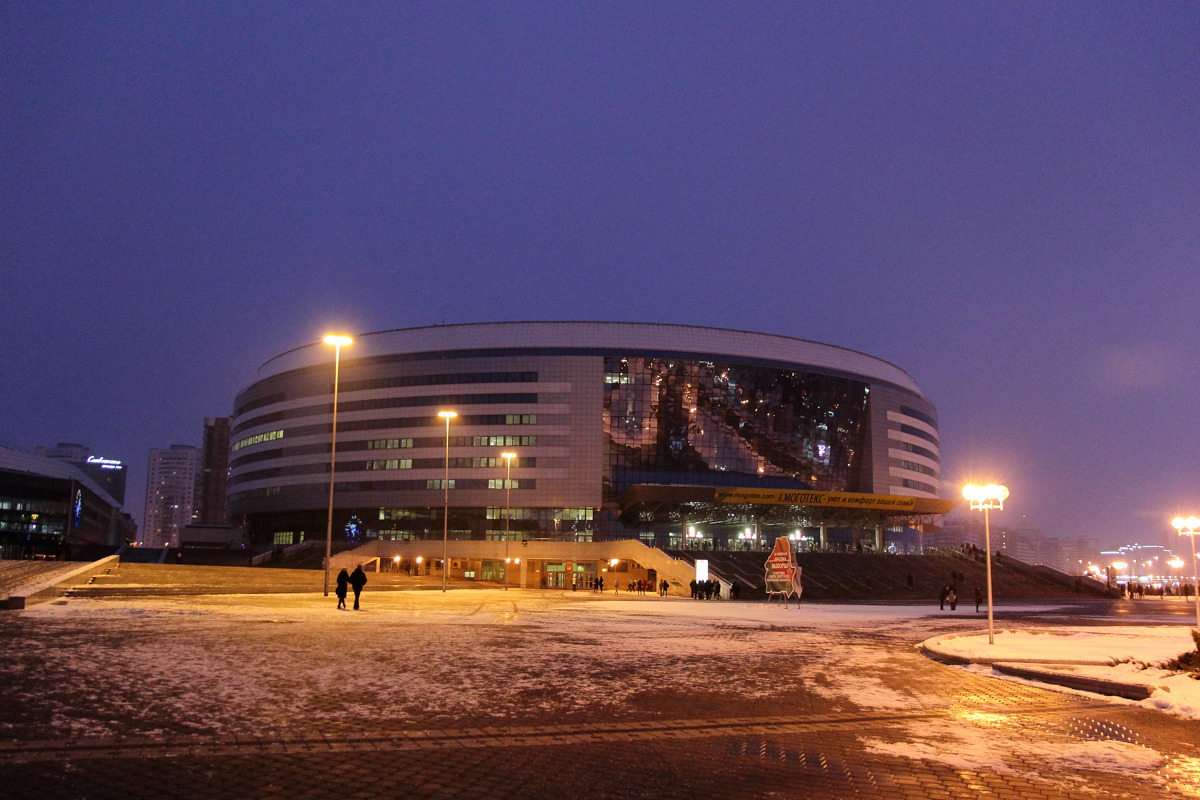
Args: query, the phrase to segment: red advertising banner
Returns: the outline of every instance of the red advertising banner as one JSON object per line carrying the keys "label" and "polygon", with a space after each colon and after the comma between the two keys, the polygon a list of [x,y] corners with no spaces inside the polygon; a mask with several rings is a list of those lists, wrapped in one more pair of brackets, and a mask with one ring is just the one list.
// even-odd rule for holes
{"label": "red advertising banner", "polygon": [[785,537],[778,537],[775,542],[774,548],[769,555],[765,565],[765,589],[769,598],[776,594],[782,594],[785,600],[793,594],[798,600],[802,592],[801,579],[801,569],[797,564],[790,540]]}

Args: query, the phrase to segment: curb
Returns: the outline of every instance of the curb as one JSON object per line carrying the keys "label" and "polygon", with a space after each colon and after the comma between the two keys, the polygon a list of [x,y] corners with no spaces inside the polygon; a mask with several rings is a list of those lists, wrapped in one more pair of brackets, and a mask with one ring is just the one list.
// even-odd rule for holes
{"label": "curb", "polygon": [[986,630],[976,632],[957,632],[927,639],[919,645],[919,650],[928,657],[939,662],[955,665],[967,665],[971,664],[990,665],[998,662],[1032,664],[1082,666],[1113,666],[1113,659],[1050,659],[1028,658],[994,658],[983,656],[968,657],[959,655],[940,649],[941,643],[955,639],[985,634]]}
{"label": "curb", "polygon": [[991,665],[996,672],[1040,682],[1093,693],[1120,697],[1136,701],[1147,699],[1154,693],[1156,687],[1144,684],[1135,684],[1097,678],[1065,674],[1052,671],[1026,667],[1014,663],[996,662]]}
{"label": "curb", "polygon": [[950,665],[963,666],[974,664],[989,666],[996,672],[1039,682],[1103,695],[1114,696],[1136,701],[1148,699],[1157,687],[1139,683],[1128,683],[1112,680],[1067,674],[1047,669],[1038,669],[1037,666],[1113,666],[1113,659],[1095,660],[1081,659],[1071,660],[971,657],[957,655],[941,648],[942,643],[966,636],[976,636],[980,633],[951,633],[925,640],[917,647],[922,654],[933,660]]}

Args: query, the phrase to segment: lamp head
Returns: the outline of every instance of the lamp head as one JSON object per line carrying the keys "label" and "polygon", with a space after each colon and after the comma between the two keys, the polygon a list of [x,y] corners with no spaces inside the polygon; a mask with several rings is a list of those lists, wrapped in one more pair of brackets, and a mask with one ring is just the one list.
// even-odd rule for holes
{"label": "lamp head", "polygon": [[450,410],[438,411],[438,417],[443,418],[449,420],[457,417],[458,416],[457,412]]}
{"label": "lamp head", "polygon": [[997,508],[1003,510],[1003,501],[1009,497],[1009,490],[1004,485],[989,484],[985,486],[967,485],[962,490],[963,497],[969,501],[972,509],[976,510]]}
{"label": "lamp head", "polygon": [[341,346],[350,345],[353,341],[351,337],[343,335],[329,334],[322,339],[324,343],[337,346]]}
{"label": "lamp head", "polygon": [[1200,519],[1194,516],[1185,518],[1183,517],[1177,517],[1172,520],[1172,524],[1181,535],[1185,535],[1185,530],[1190,534],[1200,527]]}
{"label": "lamp head", "polygon": [[499,455],[503,458],[511,461],[511,460],[516,458],[518,454],[511,452],[503,452]]}

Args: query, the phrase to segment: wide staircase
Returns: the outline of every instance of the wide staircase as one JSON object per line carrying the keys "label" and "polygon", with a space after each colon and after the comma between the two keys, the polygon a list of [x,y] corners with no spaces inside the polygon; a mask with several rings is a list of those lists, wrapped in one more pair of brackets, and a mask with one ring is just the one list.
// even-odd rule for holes
{"label": "wide staircase", "polygon": [[[273,569],[185,564],[122,563],[107,573],[94,577],[90,583],[68,590],[67,597],[112,598],[247,594],[311,593],[324,590],[324,571],[311,569]],[[368,571],[367,592],[441,588],[441,579],[395,573],[377,573]],[[475,582],[451,580],[451,588],[478,588]],[[332,594],[335,575],[331,575],[330,591]]]}
{"label": "wide staircase", "polygon": [[0,560],[0,601],[28,588],[42,584],[81,567],[81,562],[35,559],[31,560]]}
{"label": "wide staircase", "polygon": [[[986,567],[981,554],[976,558],[955,549],[916,555],[822,552],[797,553],[797,562],[802,570],[803,598],[811,600],[934,602],[945,585],[954,585],[961,603],[971,602],[976,584],[986,594]],[[1032,566],[1004,556],[992,559],[993,593],[996,598],[1009,600],[1036,599],[1090,598],[1109,596],[1104,585],[1088,579],[1077,579],[1043,566]],[[736,582],[741,598],[764,597],[764,567],[768,552],[745,552],[669,550],[668,555],[694,563],[698,559],[708,559],[710,572],[727,581]]]}

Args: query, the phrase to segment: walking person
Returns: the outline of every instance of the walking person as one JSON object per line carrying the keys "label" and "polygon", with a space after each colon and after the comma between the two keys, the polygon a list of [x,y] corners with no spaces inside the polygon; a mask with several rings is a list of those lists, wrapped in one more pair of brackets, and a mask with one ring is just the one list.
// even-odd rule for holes
{"label": "walking person", "polygon": [[947,585],[939,592],[939,610],[944,610],[946,600],[951,590],[949,585]]}
{"label": "walking person", "polygon": [[340,610],[346,610],[346,600],[350,578],[349,574],[344,567],[337,576],[335,593],[338,598],[338,603],[337,608]]}
{"label": "walking person", "polygon": [[354,610],[360,610],[360,595],[364,586],[366,585],[367,579],[360,563],[349,577],[349,581],[354,591]]}
{"label": "walking person", "polygon": [[947,596],[946,600],[949,602],[951,611],[955,611],[957,602],[957,596],[956,592],[952,588]]}
{"label": "walking person", "polygon": [[977,614],[980,610],[980,606],[983,601],[983,596],[980,588],[977,584],[974,588],[974,597],[976,608]]}

